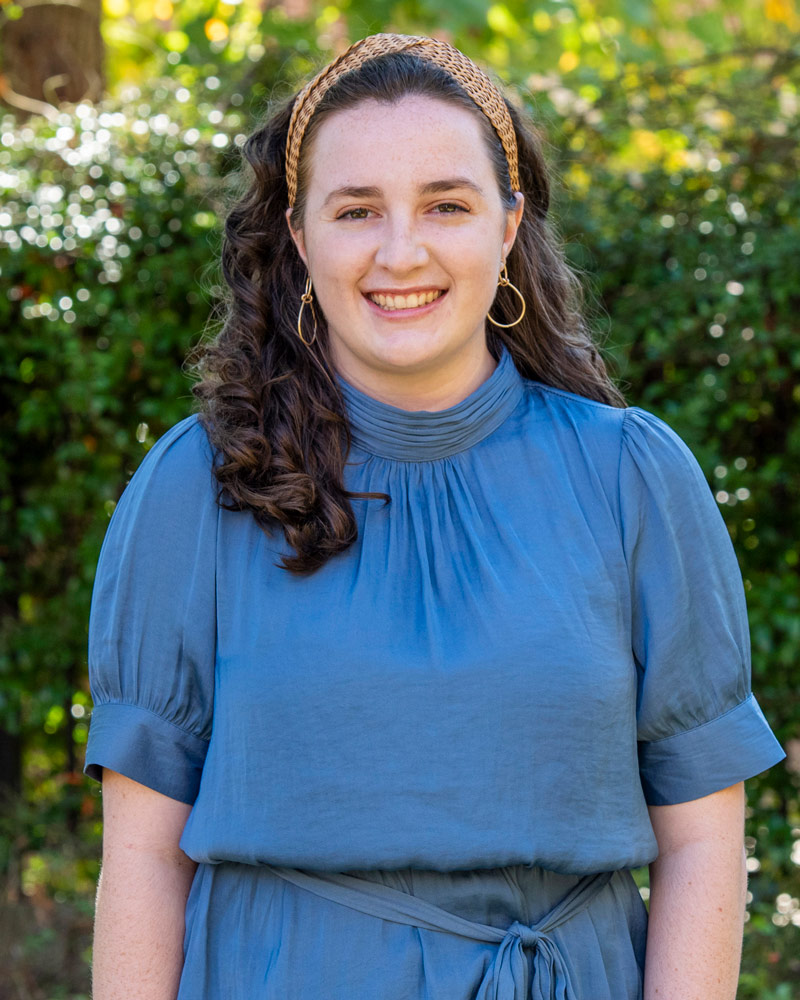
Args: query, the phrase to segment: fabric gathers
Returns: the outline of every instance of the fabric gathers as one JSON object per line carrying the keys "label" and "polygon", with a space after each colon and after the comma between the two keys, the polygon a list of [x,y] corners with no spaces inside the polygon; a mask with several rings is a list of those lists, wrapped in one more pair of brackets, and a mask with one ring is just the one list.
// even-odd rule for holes
{"label": "fabric gathers", "polygon": [[183,973],[177,1000],[511,1000],[641,1000],[647,912],[630,871],[654,860],[659,851],[647,807],[696,800],[757,774],[786,757],[752,693],[749,636],[744,590],[733,546],[713,494],[689,448],[665,422],[639,407],[616,408],[522,377],[504,348],[491,376],[463,401],[443,411],[408,411],[380,402],[341,380],[352,437],[343,486],[356,493],[387,493],[391,500],[352,500],[359,535],[352,545],[311,574],[296,576],[279,567],[288,549],[281,531],[263,532],[249,512],[219,508],[211,444],[196,414],[172,426],[148,451],[117,504],[103,543],[92,596],[88,647],[92,711],[84,771],[98,781],[107,767],[191,807],[179,847],[198,864],[187,905]]}
{"label": "fabric gathers", "polygon": [[[496,956],[486,973],[473,1000],[581,1000],[574,991],[558,945],[549,937],[549,933],[586,908],[612,878],[613,872],[604,872],[582,878],[556,906],[532,927],[515,920],[505,932],[495,927],[467,920],[419,898],[388,886],[365,881],[344,873],[311,873],[279,866],[268,866],[274,873],[300,887],[348,907],[389,921],[457,935],[477,941],[499,943]],[[531,976],[523,949],[530,949],[533,959]]]}

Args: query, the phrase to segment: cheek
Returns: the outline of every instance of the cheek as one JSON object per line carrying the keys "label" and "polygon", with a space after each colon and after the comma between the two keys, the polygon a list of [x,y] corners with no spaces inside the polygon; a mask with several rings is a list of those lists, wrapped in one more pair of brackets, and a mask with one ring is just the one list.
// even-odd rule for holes
{"label": "cheek", "polygon": [[502,235],[498,233],[494,227],[484,225],[476,228],[469,227],[455,228],[436,241],[436,252],[439,259],[446,262],[454,275],[489,280],[489,277],[499,273],[502,253]]}
{"label": "cheek", "polygon": [[315,247],[316,253],[311,259],[312,266],[317,276],[317,287],[329,286],[340,289],[357,284],[369,270],[371,260],[375,249],[363,239],[329,239],[326,243],[321,242]]}
{"label": "cheek", "polygon": [[501,268],[499,250],[496,257],[491,251],[487,252],[484,246],[479,251],[473,244],[454,259],[452,273],[458,286],[459,284],[472,295],[484,298],[493,296]]}

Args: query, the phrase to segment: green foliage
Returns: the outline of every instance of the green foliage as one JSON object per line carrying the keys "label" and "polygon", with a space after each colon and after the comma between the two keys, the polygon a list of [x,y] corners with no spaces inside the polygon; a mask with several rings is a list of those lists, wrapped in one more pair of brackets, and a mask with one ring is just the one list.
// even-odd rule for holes
{"label": "green foliage", "polygon": [[[567,151],[560,162],[566,184],[555,213],[562,218],[574,263],[590,272],[605,313],[606,347],[630,402],[658,413],[682,435],[699,459],[727,522],[745,580],[752,635],[753,684],[761,706],[783,745],[793,751],[794,771],[781,764],[748,782],[749,910],[739,1000],[781,997],[800,974],[797,943],[800,925],[800,813],[796,764],[800,715],[798,699],[800,632],[799,548],[796,527],[800,520],[800,342],[798,338],[800,299],[796,268],[800,196],[797,110],[800,64],[781,57],[756,65],[745,59],[730,59],[715,88],[680,74],[649,90],[634,86],[618,100],[587,111],[580,120],[564,117],[559,140]],[[646,122],[648,147],[661,162],[631,161],[630,153]],[[685,141],[653,143],[666,127]]]}
{"label": "green foliage", "polygon": [[[92,899],[99,852],[99,788],[80,773],[91,701],[86,674],[86,641],[91,587],[100,546],[115,503],[146,450],[166,428],[190,412],[190,383],[180,366],[206,324],[217,240],[219,182],[242,121],[237,110],[217,111],[213,89],[197,93],[191,105],[175,82],[162,81],[141,95],[132,89],[124,99],[64,111],[56,121],[35,120],[20,128],[7,118],[0,126],[0,225],[2,284],[0,320],[4,332],[0,374],[5,405],[0,414],[0,536],[3,540],[0,585],[0,729],[21,734],[24,751],[23,799],[0,810],[0,866],[34,905],[44,892],[71,909]],[[32,937],[20,954],[19,976],[32,964],[47,941]]]}
{"label": "green foliage", "polygon": [[[688,9],[665,0],[611,0],[600,4],[585,0],[541,0],[534,5],[524,0],[466,0],[445,6],[435,0],[290,0],[267,3],[251,0],[215,4],[207,0],[159,1],[155,18],[153,0],[105,0],[104,36],[115,53],[107,68],[112,85],[177,73],[186,87],[213,71],[232,85],[243,75],[270,84],[277,78],[294,82],[316,64],[326,61],[349,41],[376,32],[437,33],[469,54],[486,60],[505,77],[523,85],[529,76],[555,71],[572,91],[588,86],[603,88],[630,69],[645,71],[671,63],[706,59],[711,54],[738,48],[785,48],[787,34],[800,32],[800,18],[793,4],[779,0],[706,0],[700,9],[687,17]],[[705,70],[706,79],[714,72],[711,66]]]}
{"label": "green foliage", "polygon": [[[164,38],[168,76],[126,87],[100,105],[62,108],[57,119],[0,124],[0,377],[5,404],[0,415],[0,729],[20,734],[24,750],[23,794],[0,810],[0,868],[37,914],[13,952],[10,972],[20,995],[42,997],[86,995],[89,921],[99,853],[99,789],[80,774],[90,701],[86,672],[86,629],[94,570],[108,519],[125,485],[153,440],[192,409],[183,358],[205,329],[216,291],[221,200],[235,152],[278,80],[293,82],[328,56],[337,38],[383,29],[430,30],[441,15],[428,1],[368,6],[353,0],[347,8],[314,7],[306,20],[282,17],[275,5],[257,5],[274,30],[233,49],[209,46],[205,3],[182,4],[171,27],[188,39]],[[751,621],[754,689],[781,742],[798,754],[798,691],[800,467],[798,287],[795,276],[800,212],[798,60],[786,47],[713,60],[707,54],[725,43],[705,14],[692,18],[676,57],[696,64],[673,69],[663,64],[670,23],[664,4],[612,4],[602,19],[550,1],[536,9],[512,1],[504,5],[464,4],[448,26],[466,52],[491,62],[518,86],[548,138],[555,202],[570,257],[602,307],[594,317],[630,401],[662,415],[692,446],[718,498],[745,576]],[[782,1000],[800,975],[800,810],[797,772],[782,764],[748,782],[749,909],[739,1000]],[[737,5],[742,33],[752,24],[750,3]],[[243,2],[230,17],[245,22],[255,5]],[[774,41],[765,22],[747,41]],[[48,973],[54,941],[68,943]],[[0,929],[11,920],[0,906]]]}
{"label": "green foliage", "polygon": [[234,110],[225,116],[204,98],[195,106],[182,102],[179,88],[163,82],[148,95],[153,108],[133,95],[112,108],[81,106],[52,123],[37,121],[17,130],[8,118],[2,125],[3,240],[2,277],[6,293],[0,300],[0,320],[5,331],[2,370],[5,400],[1,465],[3,536],[7,541],[1,586],[4,604],[2,669],[6,679],[0,695],[0,723],[14,732],[23,708],[27,723],[52,734],[71,724],[78,743],[87,726],[82,720],[87,701],[72,697],[82,670],[89,591],[100,540],[118,495],[146,449],[165,427],[189,412],[189,383],[181,370],[182,359],[203,326],[208,310],[202,287],[203,273],[215,255],[216,208],[210,192],[211,180],[224,171],[223,158],[240,118]]}

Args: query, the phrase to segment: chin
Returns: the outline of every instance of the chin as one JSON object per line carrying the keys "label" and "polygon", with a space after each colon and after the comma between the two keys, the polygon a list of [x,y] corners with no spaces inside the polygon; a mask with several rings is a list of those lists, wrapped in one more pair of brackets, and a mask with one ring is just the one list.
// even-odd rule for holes
{"label": "chin", "polygon": [[364,363],[396,371],[404,370],[418,371],[438,362],[446,351],[446,346],[429,337],[421,337],[410,334],[401,334],[390,341],[384,341],[371,345],[361,355]]}
{"label": "chin", "polygon": [[429,352],[395,352],[390,355],[375,359],[375,368],[379,369],[388,374],[418,374],[435,369],[439,358]]}

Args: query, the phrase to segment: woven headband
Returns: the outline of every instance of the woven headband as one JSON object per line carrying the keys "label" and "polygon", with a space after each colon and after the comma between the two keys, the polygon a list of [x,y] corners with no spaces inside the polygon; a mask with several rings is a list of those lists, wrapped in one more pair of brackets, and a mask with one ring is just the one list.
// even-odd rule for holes
{"label": "woven headband", "polygon": [[517,143],[512,121],[502,95],[485,72],[461,52],[446,42],[428,37],[384,33],[370,36],[357,41],[306,84],[295,99],[289,125],[286,149],[286,170],[289,204],[293,208],[297,192],[297,172],[301,145],[309,121],[326,92],[345,74],[360,67],[364,63],[380,55],[413,49],[415,54],[440,66],[451,74],[490,120],[503,146],[507,160],[512,191],[519,190]]}

